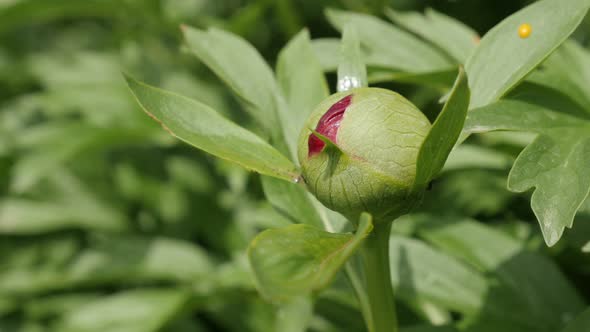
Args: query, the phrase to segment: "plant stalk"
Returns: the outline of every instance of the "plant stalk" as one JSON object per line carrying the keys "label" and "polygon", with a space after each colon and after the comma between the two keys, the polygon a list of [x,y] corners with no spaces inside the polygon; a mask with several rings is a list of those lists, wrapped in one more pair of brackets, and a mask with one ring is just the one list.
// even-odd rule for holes
{"label": "plant stalk", "polygon": [[365,289],[367,293],[370,310],[369,317],[365,317],[366,323],[370,332],[397,332],[398,330],[394,298],[394,294],[391,282],[391,276],[389,256],[389,241],[390,237],[391,223],[387,222],[376,225],[373,231],[365,240],[360,250],[362,258],[365,281]]}

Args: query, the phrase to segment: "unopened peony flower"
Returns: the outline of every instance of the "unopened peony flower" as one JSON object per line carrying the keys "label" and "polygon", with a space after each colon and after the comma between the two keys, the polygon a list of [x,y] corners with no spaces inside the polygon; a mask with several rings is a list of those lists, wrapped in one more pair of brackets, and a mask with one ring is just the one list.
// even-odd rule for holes
{"label": "unopened peony flower", "polygon": [[396,92],[378,88],[358,88],[349,91],[337,93],[324,100],[311,114],[299,139],[298,154],[304,178],[310,191],[326,206],[354,220],[364,211],[371,213],[376,221],[390,221],[407,212],[420,198],[422,192],[414,192],[412,188],[416,173],[416,164],[419,150],[431,127],[430,122],[416,106]]}

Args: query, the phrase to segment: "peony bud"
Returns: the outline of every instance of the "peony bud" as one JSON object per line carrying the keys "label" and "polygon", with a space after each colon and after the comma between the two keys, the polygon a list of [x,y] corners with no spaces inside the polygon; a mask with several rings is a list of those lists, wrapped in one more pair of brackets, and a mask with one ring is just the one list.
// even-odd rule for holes
{"label": "peony bud", "polygon": [[327,207],[343,214],[352,220],[357,220],[359,215],[364,211],[371,213],[376,222],[391,221],[397,217],[408,212],[422,196],[422,190],[413,190],[418,152],[432,125],[418,108],[398,93],[378,88],[359,88],[330,96],[319,105],[310,116],[299,139],[298,155],[302,170],[303,177],[310,191]]}

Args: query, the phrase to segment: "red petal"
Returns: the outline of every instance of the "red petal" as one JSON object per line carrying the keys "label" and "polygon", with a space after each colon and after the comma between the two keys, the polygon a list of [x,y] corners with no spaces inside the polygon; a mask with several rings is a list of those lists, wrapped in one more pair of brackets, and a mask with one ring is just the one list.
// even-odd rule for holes
{"label": "red petal", "polygon": [[[335,143],[337,142],[337,134],[345,111],[350,104],[352,99],[352,95],[348,95],[340,100],[330,107],[326,113],[321,117],[315,129],[315,131],[325,136]],[[310,157],[321,152],[326,144],[313,133],[309,136],[308,145],[308,156]]]}

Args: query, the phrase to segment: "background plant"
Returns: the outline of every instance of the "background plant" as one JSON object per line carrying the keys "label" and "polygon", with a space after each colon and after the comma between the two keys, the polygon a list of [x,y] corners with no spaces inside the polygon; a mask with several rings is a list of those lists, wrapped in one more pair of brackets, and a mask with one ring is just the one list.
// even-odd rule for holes
{"label": "background plant", "polygon": [[[2,259],[0,274],[2,329],[10,330],[104,331],[117,328],[125,330],[245,330],[304,329],[296,323],[309,323],[310,329],[319,331],[364,329],[361,315],[348,282],[341,277],[315,301],[313,315],[308,306],[274,307],[257,297],[243,254],[248,241],[261,229],[289,225],[303,209],[277,194],[285,191],[266,184],[266,196],[280,213],[267,203],[257,177],[176,142],[137,110],[119,75],[121,67],[146,81],[196,98],[260,134],[255,122],[241,111],[244,99],[234,99],[194,58],[178,51],[178,22],[199,26],[218,25],[249,37],[271,62],[287,37],[297,33],[302,23],[324,22],[309,28],[313,37],[333,36],[320,14],[309,15],[294,2],[300,23],[272,38],[258,34],[255,21],[274,26],[279,9],[265,2],[253,2],[234,12],[242,4],[210,5],[199,18],[164,2],[101,2],[101,6],[77,6],[75,1],[62,1],[63,7],[39,1],[17,1],[2,6],[1,115],[3,194],[0,212]],[[455,151],[419,212],[397,222],[392,242],[393,285],[397,292],[400,324],[410,330],[444,324],[439,330],[458,328],[463,330],[556,331],[587,307],[587,255],[580,251],[589,239],[585,224],[589,213],[586,202],[576,214],[575,229],[549,249],[543,244],[526,196],[504,190],[509,168],[522,147],[530,142],[532,136],[501,132],[472,136]],[[579,135],[562,135],[576,130],[583,134],[587,95],[587,24],[573,35],[579,40],[566,43],[536,70],[511,82],[520,84],[502,96],[493,96],[469,114],[466,132],[494,129],[533,130],[547,136],[531,146],[542,150],[550,141],[577,152]],[[440,38],[428,34],[441,28],[399,36],[401,31],[427,27],[419,16],[398,18],[397,25],[386,25],[388,33],[430,51],[412,53],[404,59],[391,42],[364,46],[371,81],[405,93],[433,119],[440,108],[435,102],[453,82],[455,64],[464,63],[471,51],[466,45],[464,55],[449,56]],[[337,39],[312,40],[312,46],[324,71],[334,70],[337,63]],[[502,17],[490,15],[495,11],[468,11],[470,5],[463,3],[465,13],[445,7],[483,32]],[[577,15],[568,15],[569,25],[561,29],[557,23],[549,27],[566,37],[577,23]],[[542,110],[524,118],[537,121],[520,125],[509,112],[529,112]],[[380,3],[352,9],[382,15]],[[571,221],[565,217],[550,228],[558,233]],[[331,11],[328,17],[336,26],[345,12]],[[555,132],[551,121],[557,116],[564,129]],[[422,62],[415,54],[425,54],[439,60]],[[553,31],[541,30],[533,23],[533,32],[546,36]],[[475,36],[471,30],[463,30],[464,41]],[[537,183],[563,177],[550,174]],[[517,178],[513,189],[527,187]],[[540,52],[537,65],[551,49]],[[499,54],[492,47],[482,54]],[[349,4],[332,2],[338,8]],[[583,154],[565,153],[574,158]]]}

